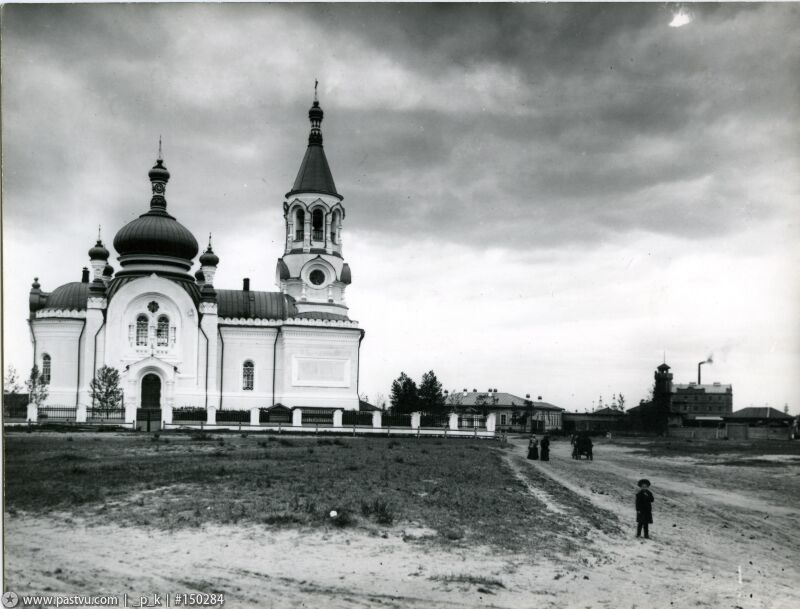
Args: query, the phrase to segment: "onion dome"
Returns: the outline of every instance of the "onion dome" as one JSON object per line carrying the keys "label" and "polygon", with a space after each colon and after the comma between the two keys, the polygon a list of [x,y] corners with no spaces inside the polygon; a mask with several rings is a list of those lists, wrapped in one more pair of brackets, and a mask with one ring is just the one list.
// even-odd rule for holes
{"label": "onion dome", "polygon": [[324,114],[316,97],[316,84],[315,87],[315,98],[309,113],[309,119],[311,123],[311,128],[308,141],[308,147],[291,191],[286,196],[287,198],[295,194],[304,193],[318,193],[332,195],[342,199],[337,191],[328,162],[323,149],[323,140],[321,130],[321,124]]}
{"label": "onion dome", "polygon": [[112,265],[108,263],[104,266],[103,272],[104,273],[102,273],[104,277],[112,277],[114,273],[114,269]]}
{"label": "onion dome", "polygon": [[[198,252],[198,244],[191,232],[166,211],[165,188],[170,176],[159,155],[156,164],[149,173],[153,193],[150,204],[150,210],[120,229],[114,239],[114,246],[119,254],[119,261],[123,268],[117,275],[134,274],[142,271],[167,270],[163,267],[175,267],[185,272],[191,268],[192,261]],[[128,265],[135,266],[135,270],[125,270]]]}
{"label": "onion dome", "polygon": [[201,255],[199,259],[200,264],[204,266],[217,266],[219,262],[219,258],[213,251],[211,243],[211,235],[209,235],[209,243],[207,249]]}
{"label": "onion dome", "polygon": [[32,283],[29,298],[29,309],[31,314],[45,306],[48,295],[42,292],[40,283],[38,281],[38,277],[36,277]]}
{"label": "onion dome", "polygon": [[89,257],[92,261],[96,260],[100,260],[107,261],[109,257],[109,251],[105,247],[99,237],[96,243],[88,252]]}
{"label": "onion dome", "polygon": [[200,300],[203,302],[217,302],[217,293],[214,289],[213,286],[207,283],[204,283],[200,290]]}
{"label": "onion dome", "polygon": [[198,269],[195,273],[195,278],[197,282],[197,283],[201,285],[205,283],[205,277],[203,272],[202,269]]}
{"label": "onion dome", "polygon": [[30,291],[39,291],[41,287],[41,285],[38,281],[38,277],[34,277],[34,281],[31,285],[32,290]]}
{"label": "onion dome", "polygon": [[352,280],[349,264],[344,263],[341,271],[341,279],[340,277],[341,282],[347,285],[351,284]]}

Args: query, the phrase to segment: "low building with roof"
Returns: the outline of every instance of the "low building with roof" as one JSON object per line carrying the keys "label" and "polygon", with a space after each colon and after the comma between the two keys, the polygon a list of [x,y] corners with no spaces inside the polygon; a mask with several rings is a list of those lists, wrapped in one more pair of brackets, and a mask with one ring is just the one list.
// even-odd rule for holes
{"label": "low building with roof", "polygon": [[790,439],[795,427],[795,417],[774,408],[766,407],[747,407],[731,413],[724,417],[727,429],[727,438],[732,439]]}
{"label": "low building with roof", "polygon": [[[239,409],[268,408],[280,404],[288,408],[358,409],[359,348],[365,333],[349,315],[344,294],[352,279],[350,267],[343,259],[342,240],[345,211],[322,145],[323,112],[316,97],[308,114],[311,125],[306,152],[294,183],[281,205],[286,239],[276,267],[276,291],[254,290],[244,278],[241,289],[224,289],[215,284],[216,270],[224,261],[212,250],[211,238],[201,255],[196,237],[167,210],[166,187],[171,177],[159,148],[158,158],[148,175],[152,192],[148,209],[117,232],[113,243],[120,269],[115,270],[109,262],[111,254],[100,237],[88,251],[89,265],[82,270],[81,279],[46,292],[36,278],[29,293],[30,325],[35,360],[49,384],[48,406],[74,407],[80,421],[92,404],[90,385],[100,367],[109,366],[120,370],[126,421],[132,421],[138,409],[163,409],[160,419],[170,422],[172,408]],[[189,214],[190,206],[175,206]]]}
{"label": "low building with roof", "polygon": [[496,429],[500,431],[539,432],[554,431],[562,429],[562,414],[565,409],[543,401],[530,399],[530,395],[523,397],[493,389],[486,392],[480,392],[473,388],[471,392],[465,389],[461,392],[448,393],[446,399],[447,404],[460,412],[482,414],[495,413]]}
{"label": "low building with roof", "polygon": [[562,416],[563,422],[563,430],[568,433],[581,432],[595,432],[602,433],[612,431],[617,431],[625,427],[627,423],[627,416],[625,412],[608,407],[605,407],[594,411],[582,413],[576,412],[564,412]]}

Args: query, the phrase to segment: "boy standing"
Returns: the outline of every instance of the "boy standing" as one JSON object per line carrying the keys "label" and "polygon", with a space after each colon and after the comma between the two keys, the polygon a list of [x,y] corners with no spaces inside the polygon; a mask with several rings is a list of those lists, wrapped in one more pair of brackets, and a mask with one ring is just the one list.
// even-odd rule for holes
{"label": "boy standing", "polygon": [[652,517],[652,504],[654,500],[654,496],[649,489],[650,485],[650,481],[646,479],[641,479],[638,483],[639,490],[636,495],[637,530],[636,537],[640,537],[643,529],[645,538],[648,539],[649,535],[648,525],[653,522]]}

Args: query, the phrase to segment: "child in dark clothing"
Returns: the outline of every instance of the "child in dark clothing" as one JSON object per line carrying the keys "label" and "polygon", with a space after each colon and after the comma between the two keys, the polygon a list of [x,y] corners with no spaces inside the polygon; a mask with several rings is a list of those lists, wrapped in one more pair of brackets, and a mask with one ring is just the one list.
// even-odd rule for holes
{"label": "child in dark clothing", "polygon": [[640,537],[643,529],[645,539],[649,538],[649,534],[648,525],[653,522],[652,517],[652,504],[654,500],[654,496],[649,489],[651,483],[646,479],[642,479],[637,483],[640,489],[636,494],[636,499],[635,503],[637,516],[637,531],[636,536]]}

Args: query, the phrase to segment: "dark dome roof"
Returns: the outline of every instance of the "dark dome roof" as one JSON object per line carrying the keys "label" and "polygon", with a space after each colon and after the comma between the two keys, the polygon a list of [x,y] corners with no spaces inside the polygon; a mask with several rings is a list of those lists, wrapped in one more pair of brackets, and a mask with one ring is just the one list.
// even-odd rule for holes
{"label": "dark dome roof", "polygon": [[58,287],[49,294],[44,308],[75,310],[86,310],[87,304],[90,283],[79,282],[71,282]]}
{"label": "dark dome roof", "polygon": [[343,283],[348,285],[351,284],[352,280],[351,270],[350,269],[349,264],[345,263],[342,268],[341,273],[341,280]]}
{"label": "dark dome roof", "polygon": [[198,269],[195,273],[195,278],[198,282],[203,283],[205,282],[205,278],[202,269]]}
{"label": "dark dome roof", "polygon": [[96,243],[88,252],[90,260],[108,260],[109,255],[109,251],[105,247],[99,238]]}
{"label": "dark dome roof", "polygon": [[114,239],[114,247],[121,257],[133,254],[139,254],[167,256],[191,260],[198,254],[198,243],[190,231],[165,212],[157,209],[153,209],[124,226],[116,235]]}
{"label": "dark dome roof", "polygon": [[165,182],[169,180],[170,174],[166,167],[163,164],[163,159],[159,158],[153,168],[149,171],[148,175],[151,181],[155,181],[160,180]]}
{"label": "dark dome roof", "polygon": [[200,256],[199,261],[201,265],[213,266],[217,266],[219,262],[219,258],[213,251],[210,244],[206,251]]}
{"label": "dark dome roof", "polygon": [[219,289],[217,293],[218,303],[218,314],[220,318],[286,319],[297,314],[295,303],[291,297],[279,292],[269,292]]}
{"label": "dark dome roof", "polygon": [[108,277],[112,276],[114,272],[114,268],[111,264],[107,263],[104,267],[103,272],[103,276],[107,276]]}

